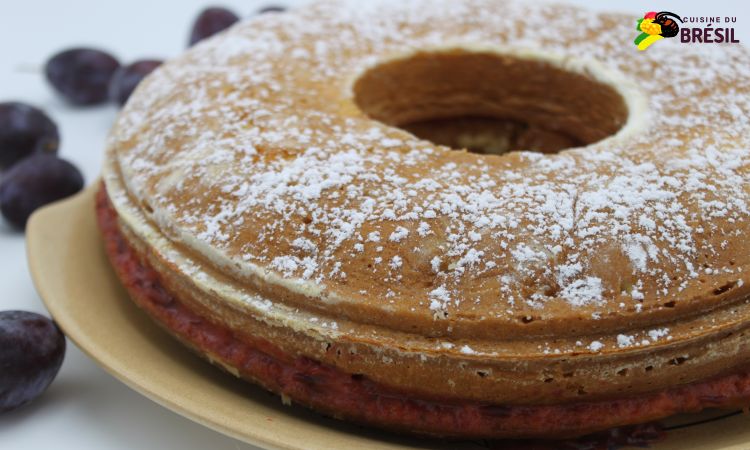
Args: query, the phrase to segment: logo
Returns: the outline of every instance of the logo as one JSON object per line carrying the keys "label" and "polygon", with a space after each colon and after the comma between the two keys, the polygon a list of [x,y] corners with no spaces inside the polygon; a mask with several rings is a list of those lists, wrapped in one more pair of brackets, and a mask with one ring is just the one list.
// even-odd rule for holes
{"label": "logo", "polygon": [[[638,20],[636,29],[641,32],[633,41],[639,51],[645,50],[650,46],[661,39],[674,37],[679,35],[679,42],[685,44],[737,44],[741,42],[735,37],[735,25],[737,21],[737,16],[680,16],[669,11],[647,12],[643,18]],[[688,26],[680,26],[684,23]]]}
{"label": "logo", "polygon": [[662,39],[676,37],[679,33],[680,29],[679,25],[675,19],[679,20],[679,22],[683,22],[682,18],[676,14],[666,11],[659,12],[649,12],[645,14],[643,18],[638,20],[636,29],[642,33],[635,38],[634,43],[637,47],[639,51],[645,50],[654,43]]}

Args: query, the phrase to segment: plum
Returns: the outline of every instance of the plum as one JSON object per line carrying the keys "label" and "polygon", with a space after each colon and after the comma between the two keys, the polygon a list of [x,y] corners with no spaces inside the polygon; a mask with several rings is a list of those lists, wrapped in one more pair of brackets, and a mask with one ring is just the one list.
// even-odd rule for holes
{"label": "plum", "polygon": [[39,314],[23,311],[2,311],[0,315],[0,413],[15,409],[33,400],[43,393],[57,375],[65,356],[66,342],[63,334],[54,322]]}
{"label": "plum", "polygon": [[24,229],[29,217],[36,209],[47,204],[70,196],[80,191],[84,185],[84,180],[79,170],[70,163],[54,155],[44,154],[37,154],[23,160],[15,165],[5,173],[0,183],[0,211],[9,223],[19,229]]}
{"label": "plum", "polygon": [[116,71],[110,82],[109,89],[109,95],[111,100],[121,106],[125,104],[132,93],[141,81],[154,70],[163,63],[161,60],[143,59],[121,67]]}
{"label": "plum", "polygon": [[18,102],[1,102],[0,107],[0,170],[7,169],[22,159],[37,153],[57,153],[59,146],[60,138],[57,125],[41,110],[30,105]]}
{"label": "plum", "polygon": [[102,50],[90,48],[73,48],[56,54],[47,61],[45,71],[47,79],[60,95],[74,105],[94,105],[103,103],[108,100],[108,86],[113,75],[120,66],[119,61],[110,54]]}
{"label": "plum", "polygon": [[228,28],[239,21],[239,17],[233,12],[225,8],[219,7],[210,7],[203,10],[196,19],[192,28],[189,43],[190,47],[202,40],[214,35]]}

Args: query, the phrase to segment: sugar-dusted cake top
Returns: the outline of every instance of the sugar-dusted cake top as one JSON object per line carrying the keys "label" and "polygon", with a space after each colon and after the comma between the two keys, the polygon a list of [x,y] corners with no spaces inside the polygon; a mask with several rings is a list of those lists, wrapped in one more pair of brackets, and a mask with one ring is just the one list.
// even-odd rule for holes
{"label": "sugar-dusted cake top", "polygon": [[[107,146],[128,195],[112,196],[116,207],[131,201],[173,243],[191,255],[196,265],[226,270],[241,281],[260,277],[266,282],[307,295],[297,306],[398,330],[481,340],[534,335],[568,336],[581,351],[651,345],[669,337],[675,318],[707,310],[743,295],[750,250],[745,236],[750,232],[750,56],[737,45],[685,45],[666,38],[641,53],[632,44],[636,18],[556,5],[470,0],[437,2],[421,1],[324,2],[292,12],[253,19],[199,45],[156,71],[137,91],[117,121]],[[508,72],[490,71],[507,82],[515,69],[538,63],[539,73],[557,68],[609,87],[620,95],[628,116],[611,138],[552,154],[524,151],[485,156],[441,147],[366,115],[357,99],[357,80],[374,67],[422,54],[442,73],[449,68],[440,56],[466,62],[467,71],[484,70],[471,54],[495,55]],[[552,122],[574,134],[596,121],[605,121],[609,105],[596,103],[594,93],[549,92],[566,107],[555,117],[555,101],[526,103],[509,94],[485,105],[489,90],[478,77],[474,94],[435,88],[436,94],[412,92],[369,105],[413,118],[428,110],[468,115],[467,106],[531,117],[554,117]],[[544,86],[529,73],[529,86]],[[524,92],[523,82],[506,92]]]}

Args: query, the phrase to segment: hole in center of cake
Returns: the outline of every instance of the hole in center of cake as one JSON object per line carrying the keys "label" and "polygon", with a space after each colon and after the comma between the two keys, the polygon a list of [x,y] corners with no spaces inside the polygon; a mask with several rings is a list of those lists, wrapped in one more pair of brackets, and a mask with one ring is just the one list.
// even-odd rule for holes
{"label": "hole in center of cake", "polygon": [[363,74],[354,84],[354,101],[368,116],[383,123],[403,129],[421,138],[459,150],[466,149],[479,154],[502,154],[516,149],[551,153],[595,143],[616,133],[627,123],[628,111],[625,101],[615,87],[588,75],[586,67],[575,71],[566,69],[551,59],[523,57],[490,52],[453,50],[440,52],[423,52],[377,65]]}

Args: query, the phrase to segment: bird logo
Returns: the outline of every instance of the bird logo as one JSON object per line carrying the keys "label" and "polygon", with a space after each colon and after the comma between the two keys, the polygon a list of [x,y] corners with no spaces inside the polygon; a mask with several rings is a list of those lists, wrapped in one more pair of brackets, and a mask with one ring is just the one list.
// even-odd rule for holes
{"label": "bird logo", "polygon": [[679,32],[679,25],[676,21],[683,22],[680,16],[668,11],[660,12],[649,12],[645,14],[643,18],[638,20],[637,30],[641,32],[634,41],[639,51],[643,51],[656,42],[664,38],[670,38],[676,36]]}

